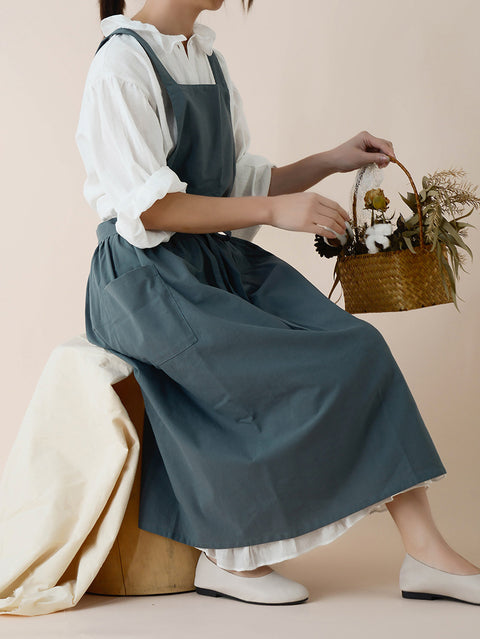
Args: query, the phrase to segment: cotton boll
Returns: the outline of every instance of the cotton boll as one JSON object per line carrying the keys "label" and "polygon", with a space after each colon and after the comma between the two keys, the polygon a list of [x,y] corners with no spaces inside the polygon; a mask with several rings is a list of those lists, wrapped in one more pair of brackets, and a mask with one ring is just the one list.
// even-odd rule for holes
{"label": "cotton boll", "polygon": [[382,236],[377,236],[372,234],[366,237],[365,243],[367,247],[369,253],[377,253],[379,250],[375,243],[378,243],[382,245],[384,249],[390,247],[390,241],[388,237]]}
{"label": "cotton boll", "polygon": [[365,237],[365,243],[369,253],[377,253],[379,250],[375,243],[376,239],[377,239],[375,235],[371,234]]}
{"label": "cotton boll", "polygon": [[390,241],[387,236],[392,234],[393,230],[392,224],[388,223],[381,223],[368,227],[365,233],[365,243],[369,253],[377,253],[379,250],[375,243],[382,244],[384,250],[390,246]]}
{"label": "cotton boll", "polygon": [[[353,231],[351,225],[347,219],[346,224],[346,229],[345,233],[341,234],[338,233],[329,227],[325,226],[322,227],[330,231],[335,234],[336,238],[340,243],[341,246],[344,246],[346,244],[348,237],[353,238]],[[324,238],[324,240],[328,245],[333,246],[338,246],[338,243],[331,243],[328,238]]]}
{"label": "cotton boll", "polygon": [[379,236],[387,236],[392,234],[393,230],[391,223],[379,223],[371,226],[367,228],[366,232],[367,236],[373,234]]}

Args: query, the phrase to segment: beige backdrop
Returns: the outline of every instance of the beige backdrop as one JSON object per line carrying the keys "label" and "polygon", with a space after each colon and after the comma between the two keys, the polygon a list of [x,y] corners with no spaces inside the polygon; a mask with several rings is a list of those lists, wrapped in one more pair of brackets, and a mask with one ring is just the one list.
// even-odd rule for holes
{"label": "beige backdrop", "polygon": [[[364,129],[393,141],[398,159],[406,165],[419,185],[422,175],[440,168],[463,166],[473,183],[480,183],[480,141],[478,119],[480,108],[478,27],[480,6],[476,0],[405,0],[398,2],[379,0],[258,0],[247,19],[240,13],[240,0],[227,0],[221,11],[201,13],[200,19],[217,31],[216,47],[225,54],[232,77],[241,91],[252,136],[251,151],[265,155],[280,166],[339,144]],[[54,346],[84,331],[84,293],[92,253],[96,245],[97,216],[83,199],[84,168],[73,140],[86,73],[101,37],[96,0],[69,2],[62,0],[13,3],[2,0],[1,42],[2,210],[2,319],[3,347],[0,469],[4,463],[45,362]],[[480,346],[479,331],[480,233],[472,229],[468,240],[476,256],[458,285],[461,313],[452,304],[401,313],[362,315],[382,331],[403,371],[449,474],[429,490],[432,508],[443,534],[459,551],[478,564],[480,560],[480,461]],[[291,263],[326,295],[331,288],[334,261],[319,257],[314,248],[312,234],[263,227],[254,241]],[[393,522],[387,513],[362,521],[327,551],[356,554],[365,541],[397,562],[404,554]],[[348,207],[353,173],[333,175],[312,188]],[[393,164],[385,173],[394,205],[403,206],[396,192],[410,189],[404,173]],[[133,15],[143,3],[130,3],[126,14]],[[479,211],[471,221],[480,226]]]}

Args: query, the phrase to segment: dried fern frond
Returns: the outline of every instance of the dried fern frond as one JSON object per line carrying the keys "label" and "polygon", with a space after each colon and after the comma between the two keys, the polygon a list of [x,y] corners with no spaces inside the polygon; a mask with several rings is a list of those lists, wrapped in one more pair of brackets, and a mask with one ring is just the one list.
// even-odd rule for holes
{"label": "dried fern frond", "polygon": [[435,194],[435,198],[440,205],[444,213],[448,213],[455,219],[461,212],[465,206],[472,206],[476,208],[480,207],[480,198],[475,195],[478,185],[474,185],[464,177],[467,175],[465,170],[461,168],[452,168],[447,170],[437,170],[433,174],[429,174],[423,178],[423,186],[426,191],[434,190]]}
{"label": "dried fern frond", "polygon": [[[425,179],[428,181],[435,180],[435,183],[444,183],[449,181],[453,178],[458,178],[465,177],[467,174],[465,170],[461,167],[457,168],[453,167],[449,169],[437,170],[433,173],[427,175]],[[427,185],[431,187],[431,184]]]}

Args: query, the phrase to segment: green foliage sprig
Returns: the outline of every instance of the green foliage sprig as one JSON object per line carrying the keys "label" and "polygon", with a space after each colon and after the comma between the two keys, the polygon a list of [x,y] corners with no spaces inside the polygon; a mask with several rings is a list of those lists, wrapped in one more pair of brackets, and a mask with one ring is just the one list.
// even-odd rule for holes
{"label": "green foliage sprig", "polygon": [[[433,245],[431,250],[435,250],[440,264],[444,288],[448,294],[447,277],[452,290],[454,304],[458,311],[456,287],[460,267],[465,273],[466,254],[458,250],[464,250],[473,260],[473,253],[465,241],[468,232],[466,228],[477,228],[463,220],[471,215],[475,209],[480,208],[480,198],[475,195],[477,188],[465,179],[466,173],[463,169],[439,170],[422,178],[423,189],[419,192],[424,225],[424,236],[427,243]],[[396,231],[410,251],[415,252],[415,246],[419,246],[419,220],[414,194],[409,192],[406,196],[400,195],[409,208],[413,211],[414,215],[407,219],[400,215]],[[472,206],[471,210],[462,214],[466,206]],[[447,248],[447,259],[444,254],[443,248]],[[399,248],[402,248],[399,236]]]}

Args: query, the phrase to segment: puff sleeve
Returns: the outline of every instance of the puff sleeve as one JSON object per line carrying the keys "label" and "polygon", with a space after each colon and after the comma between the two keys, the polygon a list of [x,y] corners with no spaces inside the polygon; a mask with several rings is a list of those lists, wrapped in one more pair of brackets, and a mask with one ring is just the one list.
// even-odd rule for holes
{"label": "puff sleeve", "polygon": [[178,175],[167,166],[164,142],[158,116],[147,95],[136,84],[113,75],[106,75],[89,86],[84,93],[75,139],[86,168],[87,176],[83,191],[84,197],[103,219],[117,216],[116,229],[119,234],[136,247],[149,248],[169,239],[175,231],[146,230],[140,218],[141,214],[169,192],[186,192],[187,183],[180,180]]}

